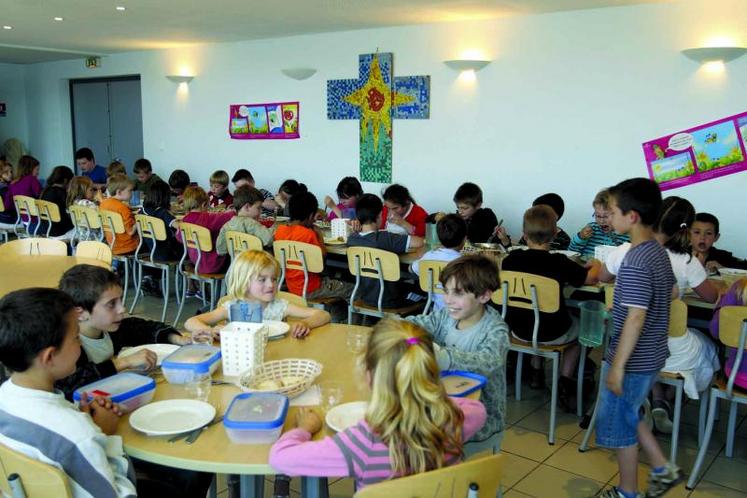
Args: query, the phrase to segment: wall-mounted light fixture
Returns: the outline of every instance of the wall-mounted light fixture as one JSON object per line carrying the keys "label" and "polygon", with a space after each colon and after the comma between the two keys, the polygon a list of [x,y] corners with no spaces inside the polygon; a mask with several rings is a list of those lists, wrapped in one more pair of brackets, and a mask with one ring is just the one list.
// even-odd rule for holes
{"label": "wall-mounted light fixture", "polygon": [[280,71],[286,76],[295,80],[305,80],[316,74],[317,70],[312,68],[287,68]]}
{"label": "wall-mounted light fixture", "polygon": [[187,84],[193,80],[194,76],[190,75],[166,75],[166,78],[171,81],[178,84],[184,83],[188,83]]}
{"label": "wall-mounted light fixture", "polygon": [[465,71],[472,71],[476,72],[480,70],[492,62],[491,60],[469,59],[457,59],[453,60],[448,60],[442,61],[450,68],[460,72]]}
{"label": "wall-mounted light fixture", "polygon": [[691,48],[682,50],[682,54],[692,60],[702,64],[717,62],[727,63],[742,56],[747,52],[747,48],[743,47],[729,46],[722,46],[718,47],[711,47]]}

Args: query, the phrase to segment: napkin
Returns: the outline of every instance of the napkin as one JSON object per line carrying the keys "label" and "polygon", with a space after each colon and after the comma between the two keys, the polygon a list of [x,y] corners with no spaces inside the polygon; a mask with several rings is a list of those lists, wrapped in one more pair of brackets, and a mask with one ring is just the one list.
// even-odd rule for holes
{"label": "napkin", "polygon": [[321,401],[321,394],[319,386],[315,384],[308,389],[300,395],[290,400],[290,406],[315,406],[320,405]]}

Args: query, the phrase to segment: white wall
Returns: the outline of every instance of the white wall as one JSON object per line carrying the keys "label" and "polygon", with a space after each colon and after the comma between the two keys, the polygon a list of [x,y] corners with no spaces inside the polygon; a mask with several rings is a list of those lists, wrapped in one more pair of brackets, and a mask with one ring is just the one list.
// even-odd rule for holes
{"label": "white wall", "polygon": [[[590,203],[597,190],[627,177],[647,175],[641,147],[643,141],[745,110],[744,83],[747,73],[747,57],[729,63],[723,75],[708,75],[678,52],[684,48],[702,45],[712,35],[738,35],[747,21],[747,3],[739,0],[693,0],[684,2],[571,12],[478,22],[403,27],[204,46],[166,51],[131,53],[107,57],[98,71],[86,70],[81,61],[29,65],[26,75],[30,144],[44,165],[71,162],[72,152],[67,79],[92,76],[138,74],[142,76],[144,151],[164,178],[176,167],[182,167],[204,185],[212,169],[250,167],[260,186],[274,190],[284,178],[294,177],[305,182],[320,197],[333,192],[339,178],[358,171],[358,122],[326,120],[326,79],[357,77],[358,53],[393,51],[395,75],[431,74],[431,120],[394,121],[394,181],[406,184],[426,210],[452,209],[451,194],[462,181],[473,180],[483,187],[486,202],[516,235],[523,211],[537,194],[554,190],[566,198],[567,210],[561,224],[570,233],[588,221],[592,211]],[[227,138],[228,106],[234,103],[257,103],[300,99],[301,140],[236,141]],[[747,188],[747,172],[668,192],[689,198],[699,210],[715,212],[722,220],[724,233],[720,245],[747,255],[747,233],[740,222],[745,202],[737,200]],[[465,49],[478,49],[494,62],[478,73],[473,85],[463,82],[441,61],[457,57]],[[282,67],[310,66],[319,70],[311,79],[299,83],[280,74]],[[196,75],[185,95],[163,76],[179,72],[182,67]],[[369,184],[366,189],[377,193],[382,186]],[[744,45],[746,38],[733,40]]]}
{"label": "white wall", "polygon": [[0,102],[5,102],[7,106],[7,115],[4,117],[0,117],[0,148],[7,138],[18,138],[28,146],[27,110],[26,103],[26,95],[24,87],[24,82],[25,66],[21,65],[0,63]]}

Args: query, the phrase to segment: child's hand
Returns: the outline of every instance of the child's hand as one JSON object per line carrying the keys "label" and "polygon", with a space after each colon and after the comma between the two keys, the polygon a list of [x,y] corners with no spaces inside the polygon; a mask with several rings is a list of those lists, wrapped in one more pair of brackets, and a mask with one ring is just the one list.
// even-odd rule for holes
{"label": "child's hand", "polygon": [[593,236],[593,230],[591,226],[592,225],[586,225],[578,234],[580,238],[586,240]]}
{"label": "child's hand", "polygon": [[88,399],[88,393],[84,392],[81,395],[81,399],[79,408],[82,412],[87,413],[91,416],[94,422],[105,434],[110,435],[115,434],[118,422],[123,412],[120,407],[107,398],[97,397],[90,401]]}
{"label": "child's hand", "polygon": [[337,206],[331,196],[328,195],[324,197],[324,204],[331,209],[332,209]]}
{"label": "child's hand", "polygon": [[292,324],[290,331],[291,335],[295,338],[299,338],[300,339],[306,337],[310,333],[311,329],[305,321],[299,321]]}
{"label": "child's hand", "polygon": [[361,231],[361,225],[358,219],[352,219],[354,220],[350,220],[349,224],[352,231],[358,233]]}
{"label": "child's hand", "polygon": [[606,381],[607,388],[613,393],[618,396],[622,396],[624,373],[624,369],[613,365],[610,367]]}
{"label": "child's hand", "polygon": [[394,224],[401,225],[404,223],[404,219],[399,215],[396,213],[392,211],[391,210],[388,214],[388,220],[389,222]]}
{"label": "child's hand", "polygon": [[320,417],[317,413],[306,407],[301,407],[297,413],[296,418],[296,423],[297,427],[310,433],[313,434],[319,431],[322,427],[322,422]]}
{"label": "child's hand", "polygon": [[168,340],[171,344],[180,345],[187,345],[192,343],[191,337],[190,335],[173,333],[169,335]]}
{"label": "child's hand", "polygon": [[115,367],[118,371],[129,370],[149,371],[156,367],[157,360],[157,356],[155,352],[145,349],[134,354],[121,358],[117,358],[114,362]]}
{"label": "child's hand", "polygon": [[502,245],[506,246],[506,247],[510,246],[510,238],[506,230],[503,226],[497,226],[494,230],[494,236],[498,238]]}
{"label": "child's hand", "polygon": [[205,343],[212,344],[213,341],[220,339],[220,327],[209,327],[196,331],[192,332],[192,335],[187,343]]}
{"label": "child's hand", "polygon": [[705,265],[706,270],[707,270],[711,273],[715,273],[718,269],[723,268],[723,265],[722,265],[716,261],[708,261]]}

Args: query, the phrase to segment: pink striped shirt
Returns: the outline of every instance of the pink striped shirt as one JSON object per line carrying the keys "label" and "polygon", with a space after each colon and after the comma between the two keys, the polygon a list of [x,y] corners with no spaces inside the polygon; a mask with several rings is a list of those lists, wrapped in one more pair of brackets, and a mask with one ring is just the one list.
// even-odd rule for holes
{"label": "pink striped shirt", "polygon": [[[293,476],[298,475],[314,477],[355,477],[358,488],[391,478],[393,474],[389,457],[389,450],[385,443],[373,432],[364,420],[334,436],[311,442],[312,435],[306,431],[298,428],[284,433],[271,449],[269,460],[270,465],[279,472]],[[464,414],[464,423],[462,433],[463,440],[467,441],[484,425],[486,418],[486,411],[482,403],[476,400],[460,398],[450,398]],[[456,455],[447,456],[447,465],[457,463]]]}

